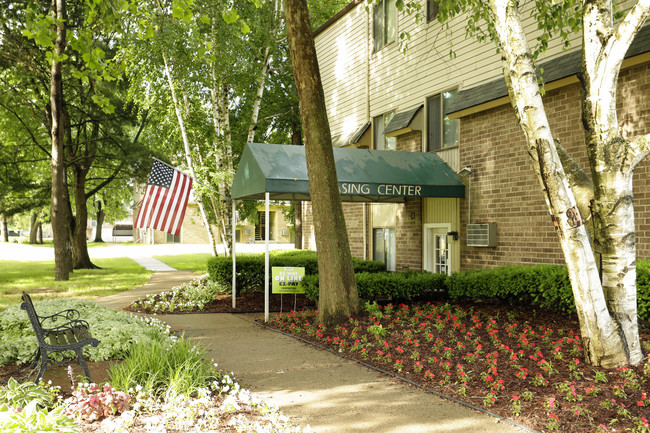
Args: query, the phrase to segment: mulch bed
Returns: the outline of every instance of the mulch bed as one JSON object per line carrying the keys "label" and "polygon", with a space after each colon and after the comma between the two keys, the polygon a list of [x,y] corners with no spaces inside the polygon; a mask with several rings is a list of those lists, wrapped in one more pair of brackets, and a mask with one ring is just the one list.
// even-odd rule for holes
{"label": "mulch bed", "polygon": [[[232,296],[229,294],[218,295],[215,300],[205,305],[204,310],[192,312],[195,313],[263,313],[265,310],[265,297],[263,293],[259,292],[246,292],[236,297],[236,308],[232,308]],[[296,309],[308,308],[315,307],[315,303],[306,298],[304,294],[291,295],[269,294],[269,308],[270,312],[287,312]],[[148,313],[153,312],[138,308],[137,310],[128,306],[125,310],[133,312]]]}

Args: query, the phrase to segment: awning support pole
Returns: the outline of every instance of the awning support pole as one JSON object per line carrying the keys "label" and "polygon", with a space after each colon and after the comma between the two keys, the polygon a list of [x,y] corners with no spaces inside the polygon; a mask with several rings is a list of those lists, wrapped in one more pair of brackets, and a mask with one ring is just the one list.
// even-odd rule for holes
{"label": "awning support pole", "polygon": [[265,322],[269,322],[269,246],[270,248],[269,239],[269,211],[270,193],[266,191],[265,196],[265,281],[264,285],[265,297]]}
{"label": "awning support pole", "polygon": [[236,307],[236,246],[236,221],[237,217],[236,210],[236,201],[232,199],[232,230],[231,234],[232,238],[232,250],[231,248],[232,256],[232,308],[235,309]]}

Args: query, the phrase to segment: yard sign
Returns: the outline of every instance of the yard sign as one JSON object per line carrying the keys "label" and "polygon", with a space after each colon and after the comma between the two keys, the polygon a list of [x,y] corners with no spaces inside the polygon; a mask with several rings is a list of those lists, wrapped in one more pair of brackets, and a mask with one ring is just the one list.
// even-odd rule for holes
{"label": "yard sign", "polygon": [[273,280],[272,285],[272,293],[277,294],[296,294],[305,292],[301,282],[305,274],[305,267],[272,267],[272,276]]}

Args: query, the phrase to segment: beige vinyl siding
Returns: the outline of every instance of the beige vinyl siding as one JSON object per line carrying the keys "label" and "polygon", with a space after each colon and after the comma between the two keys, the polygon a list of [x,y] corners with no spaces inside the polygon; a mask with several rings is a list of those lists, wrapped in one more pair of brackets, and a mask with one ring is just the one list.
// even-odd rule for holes
{"label": "beige vinyl siding", "polygon": [[396,217],[397,213],[398,205],[393,203],[371,203],[371,215],[372,219],[371,226],[372,228],[377,227],[396,227]]}
{"label": "beige vinyl siding", "polygon": [[349,135],[355,132],[360,126],[368,121],[367,104],[366,78],[367,72],[366,66],[367,60],[367,30],[366,13],[363,7],[357,7],[344,16],[316,38],[316,47],[323,86],[325,90],[326,104],[332,135]]}
{"label": "beige vinyl siding", "polygon": [[[473,39],[465,37],[465,17],[459,17],[451,21],[448,30],[436,21],[428,22],[423,19],[416,23],[414,17],[398,13],[398,36],[403,31],[409,32],[411,36],[407,53],[401,53],[399,42],[389,44],[372,54],[372,14],[365,11],[366,3],[362,2],[316,36],[316,44],[331,128],[333,135],[351,132],[371,118],[393,110],[403,111],[424,103],[427,97],[454,88],[467,89],[502,77],[502,63],[493,43],[480,43]],[[541,59],[550,59],[564,53],[559,37],[550,41],[548,50]],[[532,38],[538,33],[537,24],[531,14],[523,10],[524,24]],[[629,9],[634,0],[621,1],[619,9],[624,11]],[[572,50],[580,47],[580,35],[576,34],[573,39]],[[449,54],[452,48],[456,57],[451,59]],[[426,8],[425,0],[421,0],[422,7]],[[526,3],[525,7],[532,7],[532,3]],[[454,39],[451,45],[449,35]]]}

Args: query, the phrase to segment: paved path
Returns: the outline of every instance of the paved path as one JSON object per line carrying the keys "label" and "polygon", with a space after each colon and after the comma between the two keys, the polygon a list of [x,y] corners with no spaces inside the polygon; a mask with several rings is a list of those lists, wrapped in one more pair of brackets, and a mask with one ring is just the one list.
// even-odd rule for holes
{"label": "paved path", "polygon": [[[262,328],[252,321],[260,315],[214,314],[157,315],[175,330],[183,330],[185,335],[205,347],[209,356],[225,371],[233,372],[244,386],[278,405],[293,422],[302,426],[310,425],[315,432],[372,433],[459,433],[463,432],[512,433],[522,431],[509,424],[427,393],[328,352],[319,350],[276,332]],[[192,272],[156,272],[148,284],[139,288],[98,299],[98,303],[116,308],[126,305],[139,296],[167,289],[193,277]]]}

